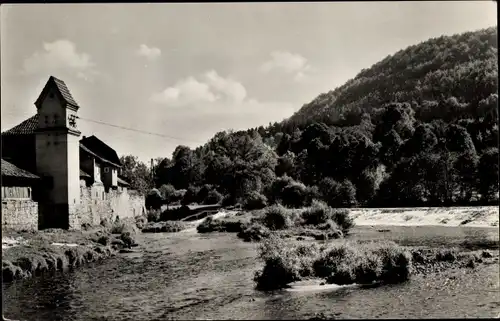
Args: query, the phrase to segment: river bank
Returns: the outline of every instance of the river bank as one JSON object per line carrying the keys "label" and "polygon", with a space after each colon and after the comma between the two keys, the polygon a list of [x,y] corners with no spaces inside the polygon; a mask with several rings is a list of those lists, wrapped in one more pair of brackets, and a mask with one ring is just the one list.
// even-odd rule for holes
{"label": "river bank", "polygon": [[[324,285],[315,287],[298,285],[289,289],[267,292],[256,291],[253,274],[263,266],[258,259],[258,244],[238,241],[234,233],[214,233],[202,234],[184,231],[176,233],[144,233],[136,235],[142,251],[132,254],[123,254],[65,273],[59,273],[49,278],[32,278],[3,285],[3,297],[4,315],[10,319],[47,321],[70,320],[76,321],[97,320],[117,321],[130,320],[200,320],[204,319],[235,320],[304,320],[322,313],[329,318],[462,318],[496,317],[500,311],[499,298],[499,264],[482,264],[473,269],[469,268],[450,269],[422,274],[417,274],[405,283],[375,287],[344,286],[340,287]],[[415,236],[408,228],[400,233],[415,242],[423,239],[418,231]],[[431,228],[428,234],[431,239],[437,238],[442,231]],[[460,235],[449,230],[448,234]]]}
{"label": "river bank", "polygon": [[14,280],[24,279],[47,274],[52,275],[59,272],[66,272],[80,266],[93,262],[101,261],[129,248],[137,246],[135,236],[138,230],[135,222],[117,222],[104,226],[99,226],[80,231],[72,231],[57,229],[50,229],[33,232],[19,232],[6,230],[2,231],[2,282],[10,282]]}

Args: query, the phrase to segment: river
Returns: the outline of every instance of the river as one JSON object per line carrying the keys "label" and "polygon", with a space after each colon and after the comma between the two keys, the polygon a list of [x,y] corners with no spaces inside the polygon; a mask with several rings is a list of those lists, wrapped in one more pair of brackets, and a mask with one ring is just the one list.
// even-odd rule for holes
{"label": "river", "polygon": [[21,320],[149,320],[198,319],[304,319],[320,312],[340,318],[424,318],[496,317],[500,314],[499,269],[498,265],[481,266],[473,270],[458,270],[451,279],[438,274],[425,277],[417,276],[405,284],[366,289],[349,287],[325,291],[277,291],[273,293],[264,293],[254,290],[253,273],[262,266],[256,258],[257,244],[240,242],[234,234],[221,234],[199,235],[192,231],[168,234],[141,234],[139,241],[142,245],[140,253],[122,254],[102,262],[79,268],[72,272],[30,279],[3,285],[3,312],[6,318]]}

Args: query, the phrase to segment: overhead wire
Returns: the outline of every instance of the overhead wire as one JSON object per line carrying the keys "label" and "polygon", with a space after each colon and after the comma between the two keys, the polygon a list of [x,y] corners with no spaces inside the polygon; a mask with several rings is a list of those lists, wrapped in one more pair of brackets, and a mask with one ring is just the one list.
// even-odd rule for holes
{"label": "overhead wire", "polygon": [[[113,124],[105,122],[77,116],[77,119],[81,119],[81,120],[90,122],[102,125],[120,129],[125,130],[136,132],[144,134],[156,136],[169,139],[194,143],[204,144],[205,142],[189,139],[177,137],[165,134],[157,133],[129,127],[118,125]],[[6,112],[2,110],[1,114],[6,115],[16,116],[27,115],[25,114],[9,112]]]}

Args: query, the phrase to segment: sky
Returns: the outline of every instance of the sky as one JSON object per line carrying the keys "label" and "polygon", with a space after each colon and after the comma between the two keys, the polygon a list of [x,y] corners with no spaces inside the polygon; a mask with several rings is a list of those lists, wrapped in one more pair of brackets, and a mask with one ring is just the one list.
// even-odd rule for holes
{"label": "sky", "polygon": [[[64,80],[80,107],[78,127],[84,136],[95,135],[115,149],[119,155],[133,154],[149,164],[151,158],[170,156],[177,145],[185,145],[194,148],[203,144],[219,131],[245,129],[285,119],[320,94],[338,87],[361,71],[398,50],[434,37],[472,31],[497,25],[497,2],[489,1],[394,2],[255,3],[65,4],[14,4],[1,6],[1,131],[11,128],[37,112],[34,103],[50,75]],[[94,121],[155,133],[162,136],[135,132],[98,123]]]}

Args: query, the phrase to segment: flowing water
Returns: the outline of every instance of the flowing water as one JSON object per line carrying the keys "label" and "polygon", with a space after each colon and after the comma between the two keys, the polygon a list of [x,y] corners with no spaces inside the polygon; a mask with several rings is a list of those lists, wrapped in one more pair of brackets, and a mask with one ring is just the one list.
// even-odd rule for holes
{"label": "flowing water", "polygon": [[170,234],[144,234],[140,236],[141,252],[131,254],[121,254],[105,261],[77,269],[73,272],[64,273],[17,282],[3,286],[3,312],[5,317],[18,320],[146,320],[197,319],[304,319],[320,312],[339,318],[414,318],[497,317],[500,313],[499,270],[498,265],[482,266],[474,270],[457,270],[451,277],[437,274],[425,277],[417,276],[407,283],[368,289],[348,287],[323,291],[277,291],[273,293],[264,293],[254,290],[253,273],[262,266],[256,258],[257,253],[256,244],[240,242],[233,234],[200,235],[193,232]]}

